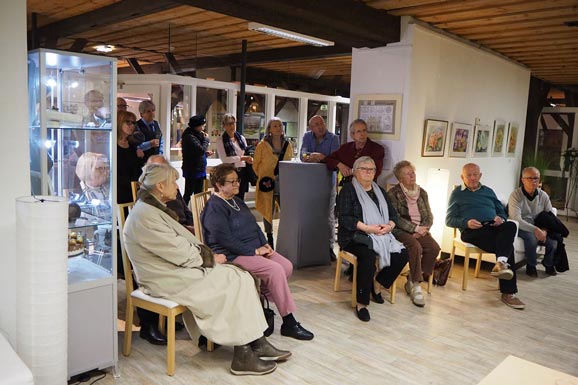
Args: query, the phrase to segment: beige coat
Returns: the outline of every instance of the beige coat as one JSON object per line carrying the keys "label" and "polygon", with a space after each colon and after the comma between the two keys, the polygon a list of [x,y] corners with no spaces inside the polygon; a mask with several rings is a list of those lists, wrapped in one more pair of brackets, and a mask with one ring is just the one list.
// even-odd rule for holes
{"label": "beige coat", "polygon": [[[255,172],[259,179],[266,176],[270,177],[274,179],[274,170],[277,164],[278,158],[274,153],[270,144],[266,140],[261,140],[257,146],[255,151],[253,163],[253,169]],[[262,192],[257,187],[256,196],[256,208],[268,222],[272,223],[273,207],[273,191],[267,192]],[[293,154],[292,144],[289,141],[283,160],[291,160]]]}
{"label": "beige coat", "polygon": [[[201,255],[198,247],[199,241],[184,227],[163,211],[149,204],[138,201],[128,217],[123,234],[128,255],[133,264],[139,285],[144,292],[153,296],[169,299],[187,307],[192,314],[200,332],[210,340],[222,345],[234,346],[246,344],[261,337],[267,327],[253,278],[249,273],[229,264],[217,265],[213,268],[203,268]],[[185,321],[192,318],[186,314]]]}

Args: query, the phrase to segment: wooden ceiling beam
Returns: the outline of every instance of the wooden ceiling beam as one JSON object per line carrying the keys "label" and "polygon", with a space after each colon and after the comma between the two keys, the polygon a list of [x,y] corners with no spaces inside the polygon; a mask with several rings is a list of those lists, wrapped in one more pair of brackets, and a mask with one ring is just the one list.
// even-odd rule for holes
{"label": "wooden ceiling beam", "polygon": [[180,4],[166,0],[122,0],[122,1],[82,14],[69,18],[38,28],[37,32],[39,36],[48,36],[65,37],[79,34],[92,29],[107,26],[173,8],[180,6]]}
{"label": "wooden ceiling beam", "polygon": [[266,0],[247,0],[243,1],[231,0],[175,0],[182,4],[205,9],[211,11],[265,24],[332,41],[338,44],[351,47],[377,47],[400,41],[400,17],[390,15],[386,12],[369,7],[361,3],[348,0],[278,0],[274,1]]}

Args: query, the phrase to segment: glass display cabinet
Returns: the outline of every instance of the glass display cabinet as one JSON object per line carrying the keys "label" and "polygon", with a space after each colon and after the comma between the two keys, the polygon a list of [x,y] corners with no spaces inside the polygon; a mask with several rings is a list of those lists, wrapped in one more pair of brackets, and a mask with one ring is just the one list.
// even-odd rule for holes
{"label": "glass display cabinet", "polygon": [[114,204],[116,200],[114,177],[115,162],[113,155],[116,151],[116,59],[41,49],[28,53],[31,190],[33,195],[51,195],[67,197],[69,201],[68,272],[69,301],[68,312],[68,376],[98,368],[117,366],[116,311],[116,241],[117,237]]}

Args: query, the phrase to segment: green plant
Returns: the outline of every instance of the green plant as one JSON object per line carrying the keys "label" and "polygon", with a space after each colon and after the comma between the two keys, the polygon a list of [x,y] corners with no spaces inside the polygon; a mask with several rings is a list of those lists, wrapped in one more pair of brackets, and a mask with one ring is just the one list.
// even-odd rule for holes
{"label": "green plant", "polygon": [[537,168],[539,171],[541,176],[544,177],[546,170],[551,169],[554,165],[552,158],[547,156],[541,152],[539,152],[532,154],[528,152],[522,159],[522,169],[531,166]]}

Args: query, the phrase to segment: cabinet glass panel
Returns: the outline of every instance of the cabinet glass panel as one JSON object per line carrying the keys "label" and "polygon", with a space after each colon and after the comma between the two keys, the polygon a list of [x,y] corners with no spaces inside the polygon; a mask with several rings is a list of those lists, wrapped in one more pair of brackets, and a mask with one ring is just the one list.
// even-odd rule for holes
{"label": "cabinet glass panel", "polygon": [[296,158],[300,148],[300,143],[301,139],[299,133],[300,133],[299,124],[299,99],[295,98],[279,96],[275,96],[275,116],[281,119],[283,123],[285,131],[285,135],[291,142],[294,152],[293,156]]}
{"label": "cabinet glass panel", "polygon": [[113,224],[111,172],[111,149],[114,143],[113,132],[116,125],[111,117],[114,110],[114,91],[111,87],[116,69],[115,59],[86,55],[80,55],[43,49],[30,52],[28,57],[31,169],[31,194],[63,196],[69,198],[69,234],[68,243],[69,269],[69,282],[87,281],[111,276],[114,268],[113,253]]}
{"label": "cabinet glass panel", "polygon": [[349,104],[341,103],[336,103],[336,110],[335,129],[334,133],[340,137],[340,143],[342,144],[347,142],[348,138],[348,132],[349,110]]}
{"label": "cabinet glass panel", "polygon": [[216,143],[217,139],[223,132],[221,123],[223,115],[228,112],[227,97],[227,90],[204,87],[196,87],[196,106],[195,110],[197,115],[200,114],[205,115],[206,121],[206,130],[209,135],[210,141],[211,142],[210,149],[216,152]]}
{"label": "cabinet glass panel", "polygon": [[265,128],[267,123],[265,120],[265,100],[266,96],[262,94],[250,93],[245,94],[244,106],[243,135],[246,139],[249,147],[255,147],[265,133]]}

